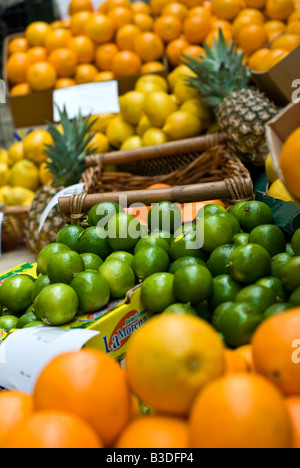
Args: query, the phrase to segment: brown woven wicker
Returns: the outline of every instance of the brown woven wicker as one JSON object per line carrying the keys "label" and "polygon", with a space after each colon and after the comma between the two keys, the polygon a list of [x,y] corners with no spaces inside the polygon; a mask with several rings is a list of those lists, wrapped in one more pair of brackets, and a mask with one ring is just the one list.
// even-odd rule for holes
{"label": "brown woven wicker", "polygon": [[20,247],[25,244],[25,235],[27,219],[29,208],[22,206],[14,206],[10,207],[6,207],[0,211],[4,212],[4,217],[2,225],[1,240],[1,245],[2,251],[10,251]]}

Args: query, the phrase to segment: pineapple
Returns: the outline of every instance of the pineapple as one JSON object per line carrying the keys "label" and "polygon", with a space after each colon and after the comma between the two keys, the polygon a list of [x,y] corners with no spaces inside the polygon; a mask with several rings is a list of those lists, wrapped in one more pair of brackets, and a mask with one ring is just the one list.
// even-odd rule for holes
{"label": "pineapple", "polygon": [[44,246],[50,243],[55,242],[57,233],[64,225],[64,219],[57,204],[51,211],[40,233],[39,232],[39,225],[41,216],[48,204],[57,193],[64,188],[78,183],[85,169],[85,157],[94,152],[93,148],[86,149],[94,136],[94,134],[89,133],[94,123],[89,117],[83,120],[81,115],[70,121],[65,108],[63,111],[59,111],[61,121],[62,131],[60,132],[53,123],[49,123],[49,131],[54,141],[53,145],[47,145],[47,166],[52,175],[53,181],[52,185],[48,185],[44,186],[37,191],[29,212],[28,216],[26,237],[28,249],[36,255],[37,255]]}
{"label": "pineapple", "polygon": [[238,50],[232,41],[227,46],[221,29],[219,32],[219,40],[215,41],[211,49],[207,44],[203,44],[207,56],[201,55],[201,61],[185,55],[184,63],[193,71],[196,76],[185,78],[188,84],[200,91],[203,103],[212,108],[222,132],[226,135],[228,147],[244,162],[257,166],[263,166],[268,153],[268,149],[265,134],[265,126],[278,112],[276,106],[262,93],[256,88],[250,86],[251,72],[247,66],[243,64],[244,54]]}

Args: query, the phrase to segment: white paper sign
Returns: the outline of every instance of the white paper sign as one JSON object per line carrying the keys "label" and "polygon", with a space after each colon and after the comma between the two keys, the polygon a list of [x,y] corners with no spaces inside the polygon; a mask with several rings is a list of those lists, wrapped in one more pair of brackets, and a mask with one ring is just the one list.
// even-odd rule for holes
{"label": "white paper sign", "polygon": [[112,79],[112,81],[92,83],[76,86],[55,90],[53,94],[54,112],[54,121],[59,123],[60,119],[58,109],[62,110],[65,106],[67,111],[67,112],[70,119],[77,117],[80,111],[83,117],[86,117],[91,114],[113,113],[118,114],[120,112],[118,82]]}
{"label": "white paper sign", "polygon": [[66,352],[78,351],[91,339],[96,336],[99,332],[90,330],[82,329],[63,330],[55,327],[42,327],[37,327],[19,330],[11,334],[4,340],[0,346],[0,385],[9,390],[15,390],[27,393],[32,394],[37,379],[43,369],[57,356]]}

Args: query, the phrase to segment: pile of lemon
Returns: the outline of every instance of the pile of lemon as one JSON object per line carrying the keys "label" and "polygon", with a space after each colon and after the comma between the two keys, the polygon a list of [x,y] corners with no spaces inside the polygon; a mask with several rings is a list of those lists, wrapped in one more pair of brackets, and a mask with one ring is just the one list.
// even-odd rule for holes
{"label": "pile of lemon", "polygon": [[51,184],[51,176],[48,171],[46,164],[45,143],[52,144],[52,139],[49,133],[45,130],[41,129],[37,129],[27,135],[25,139],[14,143],[8,150],[4,149],[0,149],[0,203],[4,203],[7,206],[30,206],[37,190],[43,185]]}

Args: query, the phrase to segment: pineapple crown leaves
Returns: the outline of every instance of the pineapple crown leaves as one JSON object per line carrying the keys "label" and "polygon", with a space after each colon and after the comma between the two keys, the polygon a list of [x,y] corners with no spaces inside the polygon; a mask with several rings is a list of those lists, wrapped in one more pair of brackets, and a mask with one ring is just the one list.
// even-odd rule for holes
{"label": "pineapple crown leaves", "polygon": [[94,137],[95,133],[90,133],[93,126],[96,120],[92,120],[90,115],[83,119],[80,111],[78,116],[71,120],[69,119],[66,108],[62,110],[58,109],[63,132],[60,132],[56,126],[52,122],[47,122],[48,126],[48,130],[54,142],[53,144],[46,144],[47,149],[45,152],[48,159],[47,166],[53,177],[55,185],[69,186],[78,183],[85,168],[85,160],[86,156],[95,153],[96,149],[88,146]]}
{"label": "pineapple crown leaves", "polygon": [[200,54],[201,61],[183,54],[184,59],[182,63],[192,70],[196,76],[186,77],[186,83],[190,86],[196,88],[200,93],[202,97],[203,103],[214,109],[218,108],[226,97],[230,95],[233,91],[238,91],[247,87],[251,78],[251,72],[247,66],[243,64],[244,55],[231,40],[227,46],[222,30],[219,28],[219,36],[217,41],[214,37],[212,49],[205,43],[202,44],[206,54]]}

